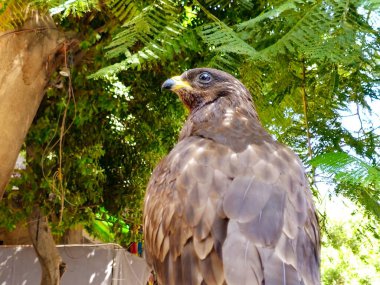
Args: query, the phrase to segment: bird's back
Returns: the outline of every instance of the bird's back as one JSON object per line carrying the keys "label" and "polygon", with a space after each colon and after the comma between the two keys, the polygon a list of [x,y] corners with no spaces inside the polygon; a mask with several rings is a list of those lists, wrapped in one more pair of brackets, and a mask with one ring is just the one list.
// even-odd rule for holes
{"label": "bird's back", "polygon": [[155,169],[148,186],[144,214],[144,228],[146,252],[149,262],[157,272],[161,284],[228,284],[232,285],[257,284],[319,284],[319,232],[311,196],[301,163],[292,151],[265,135],[260,139],[255,135],[251,140],[247,132],[245,145],[231,147],[225,138],[214,137],[203,128],[203,132],[183,138]]}

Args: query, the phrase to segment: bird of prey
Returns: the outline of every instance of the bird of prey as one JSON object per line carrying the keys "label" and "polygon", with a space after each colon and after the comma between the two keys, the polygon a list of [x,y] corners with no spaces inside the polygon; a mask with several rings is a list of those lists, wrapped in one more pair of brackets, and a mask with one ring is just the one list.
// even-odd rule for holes
{"label": "bird of prey", "polygon": [[195,68],[164,82],[162,88],[175,92],[190,112],[179,137],[179,141],[165,158],[155,167],[148,185],[144,205],[144,231],[146,258],[157,274],[158,283],[164,285],[194,285],[198,284],[217,285],[221,284],[236,285],[293,285],[297,284],[310,285],[320,284],[320,233],[312,197],[301,161],[289,148],[275,141],[262,126],[252,102],[251,95],[241,82],[228,73],[210,68]]}

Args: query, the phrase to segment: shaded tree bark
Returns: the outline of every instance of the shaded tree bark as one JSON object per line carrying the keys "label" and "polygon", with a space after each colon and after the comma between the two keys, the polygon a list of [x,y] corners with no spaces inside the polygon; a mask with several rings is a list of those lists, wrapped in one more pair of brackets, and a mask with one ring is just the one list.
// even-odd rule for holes
{"label": "shaded tree bark", "polygon": [[41,285],[60,285],[60,279],[63,274],[65,270],[65,264],[62,260],[57,249],[52,235],[49,226],[47,217],[42,215],[40,209],[37,205],[33,211],[29,219],[29,232],[32,242],[40,263],[42,272]]}
{"label": "shaded tree bark", "polygon": [[52,19],[49,17],[35,14],[24,26],[21,30],[8,32],[0,34],[0,137],[0,201],[3,195],[5,187],[8,182],[12,172],[18,155],[23,142],[43,97],[45,88],[48,82],[50,72],[52,71],[52,63],[59,46],[59,34]]}

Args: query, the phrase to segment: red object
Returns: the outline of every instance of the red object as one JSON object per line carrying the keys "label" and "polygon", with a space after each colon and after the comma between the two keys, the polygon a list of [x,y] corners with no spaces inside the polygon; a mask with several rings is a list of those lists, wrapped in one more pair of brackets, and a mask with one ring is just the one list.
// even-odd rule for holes
{"label": "red object", "polygon": [[131,252],[133,254],[137,255],[138,253],[138,246],[136,242],[132,242],[129,247],[129,252]]}

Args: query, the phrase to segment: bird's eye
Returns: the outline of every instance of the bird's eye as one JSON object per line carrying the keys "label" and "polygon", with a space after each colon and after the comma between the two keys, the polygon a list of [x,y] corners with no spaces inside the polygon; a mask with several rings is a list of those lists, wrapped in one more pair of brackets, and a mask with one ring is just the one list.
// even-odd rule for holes
{"label": "bird's eye", "polygon": [[204,72],[200,74],[199,77],[198,76],[200,82],[203,83],[208,83],[210,82],[212,78],[210,74],[208,72]]}

